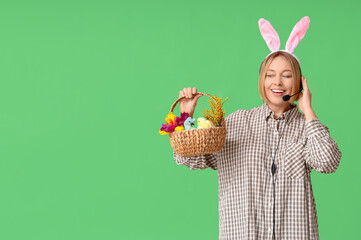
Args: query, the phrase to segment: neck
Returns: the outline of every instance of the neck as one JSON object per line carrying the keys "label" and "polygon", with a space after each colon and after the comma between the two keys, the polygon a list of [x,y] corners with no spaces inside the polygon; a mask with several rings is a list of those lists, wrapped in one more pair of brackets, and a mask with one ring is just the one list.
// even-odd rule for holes
{"label": "neck", "polygon": [[274,119],[277,119],[282,113],[286,112],[291,109],[291,104],[289,103],[288,102],[282,105],[273,105],[272,103],[268,102],[266,103],[269,108],[274,112]]}

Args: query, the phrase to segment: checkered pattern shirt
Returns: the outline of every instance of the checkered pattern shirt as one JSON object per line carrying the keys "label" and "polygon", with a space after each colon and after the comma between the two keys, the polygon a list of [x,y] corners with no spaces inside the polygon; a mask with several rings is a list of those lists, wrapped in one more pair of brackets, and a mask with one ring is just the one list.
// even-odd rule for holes
{"label": "checkered pattern shirt", "polygon": [[[311,119],[305,123],[305,115],[300,112],[296,104],[291,103],[291,109],[274,119],[274,113],[265,102],[260,106],[249,110],[241,109],[232,113],[225,118],[226,128],[226,140],[223,149],[216,153],[190,157],[182,157],[173,151],[173,156],[176,164],[187,166],[190,170],[210,168],[218,171],[219,217],[219,239],[223,240],[260,239],[273,239],[273,234],[277,240],[286,240],[319,239],[317,216],[310,176],[311,170],[323,173],[330,173],[335,172],[339,165],[341,154],[336,142],[331,137],[328,128],[317,119]],[[273,177],[271,169],[273,158],[276,168]],[[278,141],[280,145],[276,151]]]}

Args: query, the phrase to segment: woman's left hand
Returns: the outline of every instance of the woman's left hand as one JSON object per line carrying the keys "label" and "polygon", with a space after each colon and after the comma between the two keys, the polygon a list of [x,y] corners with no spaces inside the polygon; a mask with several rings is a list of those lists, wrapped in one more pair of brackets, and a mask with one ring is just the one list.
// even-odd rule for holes
{"label": "woman's left hand", "polygon": [[312,95],[310,91],[309,90],[307,83],[307,79],[304,78],[304,76],[302,76],[302,84],[304,91],[299,93],[300,95],[298,104],[301,111],[305,114],[306,120],[307,121],[311,119],[317,118],[317,117],[314,112],[311,105],[311,101]]}

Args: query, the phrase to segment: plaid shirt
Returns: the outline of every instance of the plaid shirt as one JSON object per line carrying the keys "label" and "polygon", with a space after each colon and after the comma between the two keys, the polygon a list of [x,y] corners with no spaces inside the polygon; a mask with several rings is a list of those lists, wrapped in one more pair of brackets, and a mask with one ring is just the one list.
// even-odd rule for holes
{"label": "plaid shirt", "polygon": [[[331,137],[328,128],[317,119],[312,119],[305,123],[305,115],[300,112],[296,104],[291,104],[292,108],[275,119],[273,112],[265,102],[261,106],[249,110],[241,109],[232,113],[225,118],[227,132],[225,144],[220,152],[192,157],[181,157],[173,151],[173,156],[176,164],[187,166],[190,170],[210,168],[218,171],[219,217],[219,239],[223,240],[258,239],[273,239],[273,230],[277,240],[306,239],[319,239],[317,216],[310,176],[311,169],[323,173],[330,173],[335,172],[339,165],[341,154],[336,142]],[[274,175],[275,195],[274,199],[272,175],[271,168],[274,156],[276,169]],[[276,152],[278,140],[280,144]]]}

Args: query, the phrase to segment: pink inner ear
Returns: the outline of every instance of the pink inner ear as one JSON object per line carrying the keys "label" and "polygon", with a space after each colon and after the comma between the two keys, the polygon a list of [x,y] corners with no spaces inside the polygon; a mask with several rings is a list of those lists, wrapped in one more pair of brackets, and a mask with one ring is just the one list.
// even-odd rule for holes
{"label": "pink inner ear", "polygon": [[280,46],[280,40],[277,32],[276,31],[268,21],[262,18],[258,21],[260,31],[267,45],[272,52],[274,51],[278,51]]}
{"label": "pink inner ear", "polygon": [[305,16],[295,25],[287,41],[286,46],[286,51],[290,52],[292,53],[299,43],[302,40],[306,33],[309,26],[310,20],[308,16]]}

